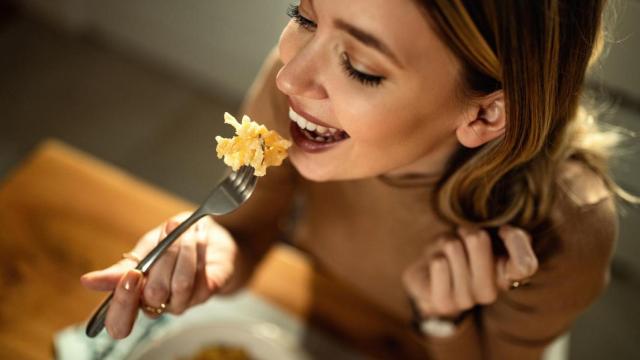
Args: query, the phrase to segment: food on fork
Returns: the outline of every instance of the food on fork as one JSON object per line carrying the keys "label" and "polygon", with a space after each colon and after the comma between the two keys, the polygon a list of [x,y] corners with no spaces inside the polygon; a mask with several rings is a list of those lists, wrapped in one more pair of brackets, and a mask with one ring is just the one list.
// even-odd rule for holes
{"label": "food on fork", "polygon": [[224,117],[225,123],[229,124],[235,128],[237,134],[233,138],[229,139],[218,136],[215,138],[218,144],[216,149],[218,158],[224,158],[224,162],[236,172],[240,167],[246,165],[255,168],[255,176],[264,176],[266,173],[266,168],[270,166],[279,166],[287,156],[287,149],[291,146],[291,142],[283,138],[273,130],[269,130],[264,126],[252,121],[247,115],[244,115],[240,124],[231,114],[225,112]]}

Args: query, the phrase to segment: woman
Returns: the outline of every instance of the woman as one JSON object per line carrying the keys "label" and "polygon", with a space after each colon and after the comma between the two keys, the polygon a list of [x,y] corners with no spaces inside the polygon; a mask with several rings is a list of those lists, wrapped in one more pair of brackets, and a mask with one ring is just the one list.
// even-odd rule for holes
{"label": "woman", "polygon": [[600,32],[603,0],[490,1],[396,0],[304,0],[288,9],[292,20],[282,33],[277,52],[272,55],[250,93],[245,109],[250,116],[294,140],[289,163],[271,170],[247,204],[231,215],[203,221],[183,236],[143,280],[139,272],[127,271],[177,223],[173,219],[144,236],[127,258],[109,268],[85,275],[82,280],[87,288],[117,291],[105,324],[114,339],[128,335],[140,305],[150,314],[165,310],[178,314],[210,297],[242,286],[263,254],[280,236],[279,224],[294,208],[296,217],[288,234],[293,244],[308,252],[324,270],[346,282],[392,315],[407,321],[418,319],[426,348],[434,359],[536,359],[553,339],[567,331],[575,319],[605,289],[617,224],[612,195],[615,186],[609,179],[597,135],[578,106],[581,87]]}

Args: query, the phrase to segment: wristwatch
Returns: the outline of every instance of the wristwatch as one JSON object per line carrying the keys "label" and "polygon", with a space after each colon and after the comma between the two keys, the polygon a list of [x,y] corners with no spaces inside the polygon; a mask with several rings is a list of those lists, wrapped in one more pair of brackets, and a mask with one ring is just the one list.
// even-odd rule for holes
{"label": "wristwatch", "polygon": [[465,311],[456,317],[445,317],[431,316],[425,317],[421,315],[413,299],[410,300],[413,316],[412,325],[415,331],[422,335],[443,338],[450,336],[454,334],[458,326],[466,317],[471,311]]}
{"label": "wristwatch", "polygon": [[421,320],[419,324],[419,330],[421,334],[429,336],[438,337],[448,337],[454,334],[457,327],[456,322],[450,319],[443,318],[437,317],[428,317]]}

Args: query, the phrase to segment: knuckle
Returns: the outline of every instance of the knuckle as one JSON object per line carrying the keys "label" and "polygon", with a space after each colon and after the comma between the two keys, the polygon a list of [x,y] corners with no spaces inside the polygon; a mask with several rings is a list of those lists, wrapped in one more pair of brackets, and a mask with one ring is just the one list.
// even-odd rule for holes
{"label": "knuckle", "polygon": [[494,289],[489,289],[491,290],[486,290],[476,296],[477,303],[481,304],[482,305],[488,305],[494,303],[497,299],[497,291]]}
{"label": "knuckle", "polygon": [[474,303],[471,299],[465,299],[467,300],[460,301],[458,304],[460,310],[468,310],[472,308],[475,304]]}
{"label": "knuckle", "polygon": [[516,268],[519,273],[518,275],[521,277],[525,277],[533,275],[537,271],[538,267],[538,262],[536,257],[532,256],[527,256],[519,260],[517,264]]}
{"label": "knuckle", "polygon": [[444,251],[448,254],[446,255],[452,256],[456,255],[461,249],[461,245],[459,241],[457,240],[451,240],[446,242],[444,246]]}
{"label": "knuckle", "polygon": [[449,301],[445,298],[441,296],[435,296],[433,299],[433,304],[434,310],[438,312],[439,313],[446,313],[450,310],[451,306],[451,302]]}
{"label": "knuckle", "polygon": [[510,233],[513,237],[524,240],[528,241],[530,238],[529,234],[527,232],[520,228],[516,227],[510,227],[508,233]]}
{"label": "knuckle", "polygon": [[467,246],[472,249],[476,249],[480,247],[489,240],[488,236],[486,232],[482,230],[478,230],[471,233],[464,238],[464,240]]}
{"label": "knuckle", "polygon": [[151,301],[155,303],[161,303],[165,301],[169,296],[169,289],[165,286],[161,284],[155,283],[151,283],[145,287],[144,294],[146,299]]}
{"label": "knuckle", "polygon": [[416,301],[416,305],[420,313],[424,315],[432,315],[433,311],[433,308],[428,302],[424,301]]}
{"label": "knuckle", "polygon": [[472,297],[470,293],[465,293],[465,294],[457,296],[456,301],[458,307],[464,310],[466,310],[474,306],[474,302]]}
{"label": "knuckle", "polygon": [[173,283],[172,284],[172,292],[183,295],[189,294],[191,290],[193,285],[193,281],[190,279],[186,278],[183,278],[179,279],[174,279]]}
{"label": "knuckle", "polygon": [[126,295],[121,293],[122,292],[116,292],[112,300],[115,308],[121,309],[128,306],[130,302]]}
{"label": "knuckle", "polygon": [[186,310],[187,309],[183,306],[176,306],[172,308],[170,312],[175,315],[182,315]]}

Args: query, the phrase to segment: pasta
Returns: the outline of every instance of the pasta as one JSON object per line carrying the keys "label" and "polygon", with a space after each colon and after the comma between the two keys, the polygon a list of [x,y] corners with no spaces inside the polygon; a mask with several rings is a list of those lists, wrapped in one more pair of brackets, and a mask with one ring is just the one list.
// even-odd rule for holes
{"label": "pasta", "polygon": [[252,121],[247,115],[243,116],[241,124],[231,115],[225,112],[224,117],[225,123],[229,124],[235,128],[236,134],[233,138],[229,139],[220,136],[216,136],[217,146],[216,150],[218,158],[224,158],[224,162],[236,172],[240,167],[246,165],[255,168],[255,176],[264,176],[266,173],[266,168],[270,166],[279,166],[287,156],[287,149],[291,146],[291,142],[283,138],[273,130],[269,130],[264,126]]}

